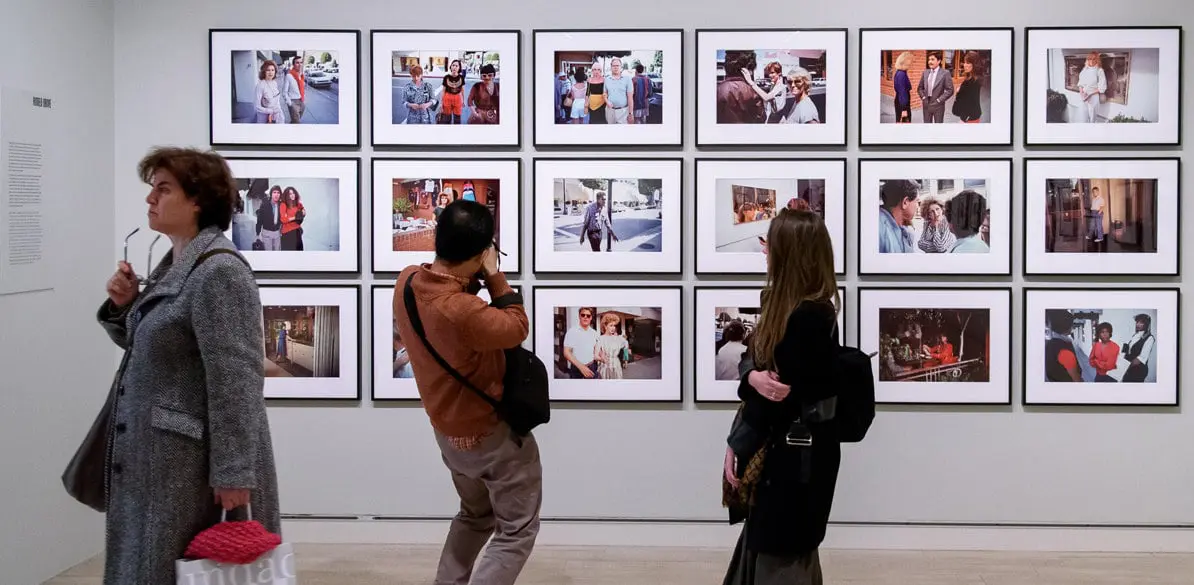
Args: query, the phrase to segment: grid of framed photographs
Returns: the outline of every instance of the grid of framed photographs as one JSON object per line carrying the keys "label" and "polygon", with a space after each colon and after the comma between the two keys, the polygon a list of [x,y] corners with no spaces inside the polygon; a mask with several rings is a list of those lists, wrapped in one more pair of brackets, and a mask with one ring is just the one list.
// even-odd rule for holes
{"label": "grid of framed photographs", "polygon": [[[1141,153],[1143,147],[1181,147],[1183,30],[1175,26],[1101,27],[1023,27],[1003,27],[858,29],[858,79],[848,76],[849,29],[809,28],[446,30],[369,30],[367,51],[360,30],[210,29],[209,34],[210,143],[217,148],[360,150],[362,87],[370,91],[370,146],[386,155],[358,156],[227,155],[241,197],[228,236],[262,277],[331,278],[361,275],[366,241],[374,274],[389,275],[433,258],[436,219],[447,204],[460,199],[482,202],[494,213],[504,272],[542,275],[527,292],[533,301],[531,346],[553,368],[553,400],[594,402],[683,401],[681,336],[692,318],[696,402],[735,400],[730,360],[757,318],[757,281],[766,272],[761,240],[770,219],[784,208],[812,209],[824,218],[834,242],[834,270],[845,282],[851,255],[858,270],[857,345],[875,353],[878,400],[890,404],[1010,404],[1014,286],[935,286],[933,277],[1011,278],[1018,227],[1023,286],[1023,404],[1028,405],[1177,405],[1178,288],[1104,288],[1103,277],[1180,278],[1181,158]],[[393,288],[370,283],[271,283],[262,285],[269,398],[359,400],[360,289],[370,290],[373,400],[418,400],[388,313]],[[858,93],[858,156],[717,156],[714,149],[847,147],[849,93]],[[1102,156],[1031,152],[1019,159],[982,150],[1012,147],[1015,118],[1021,116],[1025,148],[1132,147],[1130,154]],[[537,151],[594,151],[593,156],[425,156],[425,150],[523,150],[524,122]],[[692,88],[697,156],[684,156],[685,92]],[[1049,275],[1089,278],[1095,288],[1039,288]],[[685,218],[691,206],[695,281],[685,278]],[[1057,385],[1071,381],[1132,383],[1131,391]],[[869,277],[905,277],[898,286],[867,286]],[[693,310],[684,312],[684,283],[695,283]],[[601,278],[599,286],[569,284],[568,277]],[[899,156],[871,156],[865,149],[898,149]],[[1024,65],[1015,60],[1016,42],[1024,43]],[[1016,76],[1023,75],[1023,97],[1013,94]],[[531,101],[530,121],[521,116],[523,99]],[[694,78],[685,78],[688,58],[695,59]],[[619,284],[618,274],[646,284]]]}

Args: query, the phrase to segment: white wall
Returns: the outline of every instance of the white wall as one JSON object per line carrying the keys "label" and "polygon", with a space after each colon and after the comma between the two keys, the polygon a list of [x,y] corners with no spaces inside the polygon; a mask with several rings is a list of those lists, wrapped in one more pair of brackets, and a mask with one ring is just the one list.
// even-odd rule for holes
{"label": "white wall", "polygon": [[[1016,26],[1015,141],[1021,142],[1023,34],[1024,25],[1194,23],[1182,0],[1139,0],[1125,13],[1122,0],[1079,0],[968,4],[964,18],[955,10],[912,10],[901,17],[890,2],[869,0],[808,5],[751,0],[733,4],[704,0],[684,3],[684,18],[677,18],[678,1],[636,5],[633,11],[582,11],[584,18],[555,0],[528,0],[497,5],[486,0],[458,0],[447,10],[401,10],[386,0],[340,2],[333,11],[317,0],[208,1],[204,2],[117,0],[115,47],[120,76],[116,89],[117,233],[142,223],[142,188],[129,171],[148,147],[163,143],[204,145],[207,139],[207,30],[212,27],[349,28],[363,30],[362,65],[368,66],[369,28],[521,28],[524,71],[529,71],[534,27],[685,27],[685,175],[691,177],[694,156],[693,29],[698,27],[781,25],[850,27],[850,176],[856,171],[858,28],[872,26]],[[1023,408],[1018,405],[1004,408],[884,408],[868,442],[846,448],[833,519],[854,522],[985,523],[1194,523],[1194,464],[1194,414],[1169,410],[1127,412]],[[731,407],[692,406],[692,327],[685,326],[684,406],[557,406],[552,422],[539,432],[545,468],[546,517],[724,520],[718,483]],[[370,348],[365,334],[362,401],[360,405],[276,404],[270,409],[281,476],[283,509],[288,514],[441,517],[455,513],[456,501],[424,415],[417,405],[372,404],[369,400]],[[529,200],[531,145],[530,84],[523,79],[524,202]],[[851,252],[847,275],[849,339],[854,340],[857,267]],[[368,76],[361,94],[364,147],[349,154],[370,157]],[[694,205],[685,205],[685,269],[691,275]],[[857,241],[855,178],[851,178],[848,238]],[[525,233],[523,285],[545,282],[530,273],[530,233]],[[1015,320],[1014,380],[1019,380],[1020,322]],[[838,152],[775,150],[777,156],[824,156]],[[1023,284],[1016,238],[1013,286]],[[609,282],[604,278],[565,281],[582,285]],[[525,205],[523,229],[531,230],[531,208]],[[366,294],[361,322],[368,324],[370,295]],[[365,272],[360,284],[386,283]],[[963,156],[1010,153],[965,150]],[[369,234],[369,213],[364,213],[361,233]],[[1022,211],[1017,204],[1013,217],[1019,231]],[[434,152],[418,151],[398,155],[435,156]],[[691,180],[685,200],[694,201]]]}
{"label": "white wall", "polygon": [[5,2],[0,19],[0,53],[6,58],[2,84],[50,94],[61,132],[47,139],[57,166],[48,169],[47,185],[61,187],[45,194],[56,216],[53,225],[53,291],[0,296],[0,463],[5,472],[0,477],[0,490],[4,503],[0,533],[0,582],[16,585],[37,584],[99,550],[102,542],[102,517],[70,499],[61,486],[59,476],[102,405],[113,372],[112,346],[95,322],[94,314],[104,294],[104,283],[116,265],[107,245],[113,238],[112,109],[113,105],[112,2],[60,0],[18,0]]}

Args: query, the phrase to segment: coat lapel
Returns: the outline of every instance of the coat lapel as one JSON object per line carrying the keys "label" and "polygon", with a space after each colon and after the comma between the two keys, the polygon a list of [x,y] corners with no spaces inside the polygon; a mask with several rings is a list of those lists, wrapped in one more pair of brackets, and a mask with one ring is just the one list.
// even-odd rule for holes
{"label": "coat lapel", "polygon": [[147,312],[151,310],[155,304],[163,299],[177,296],[181,291],[184,282],[200,256],[222,232],[213,226],[202,231],[186,246],[178,259],[174,259],[172,250],[168,252],[153,272],[151,278],[159,279],[147,286],[135,303],[130,312],[126,323],[130,344],[135,334],[137,325]]}

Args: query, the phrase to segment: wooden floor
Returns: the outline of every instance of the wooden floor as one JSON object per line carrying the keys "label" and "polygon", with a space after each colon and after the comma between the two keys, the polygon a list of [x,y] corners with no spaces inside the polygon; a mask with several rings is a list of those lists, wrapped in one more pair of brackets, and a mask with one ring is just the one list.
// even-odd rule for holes
{"label": "wooden floor", "polygon": [[[827,585],[1189,585],[1194,582],[1194,555],[1136,554],[910,552],[824,550],[821,555]],[[720,585],[731,551],[687,548],[566,548],[542,546],[536,549],[518,585]],[[430,585],[433,580],[439,549],[435,547],[364,545],[296,545],[300,585]],[[103,561],[97,557],[52,579],[46,585],[100,585]]]}

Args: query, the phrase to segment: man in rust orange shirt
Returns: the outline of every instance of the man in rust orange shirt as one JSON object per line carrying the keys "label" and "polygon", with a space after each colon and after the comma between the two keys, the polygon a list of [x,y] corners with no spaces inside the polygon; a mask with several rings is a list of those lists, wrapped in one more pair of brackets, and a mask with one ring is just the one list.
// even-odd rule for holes
{"label": "man in rust orange shirt", "polygon": [[[505,349],[519,345],[528,337],[529,323],[521,295],[514,291],[498,268],[498,251],[494,244],[495,218],[484,204],[462,199],[445,206],[438,219],[435,237],[435,260],[431,263],[406,267],[396,281],[393,314],[398,335],[405,343],[420,397],[461,502],[460,510],[453,520],[440,558],[435,585],[513,585],[530,555],[539,530],[542,493],[542,468],[534,435],[519,437],[498,417],[490,405],[439,365],[415,332],[405,306],[404,289],[409,278],[427,341],[447,364],[495,400],[501,400],[505,370]],[[491,305],[477,296],[482,281],[490,294]],[[492,540],[474,571],[474,562],[492,535]]]}

